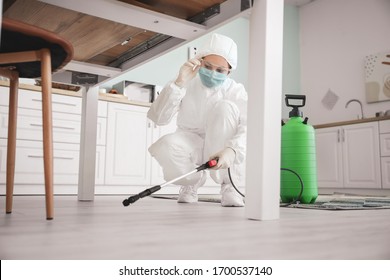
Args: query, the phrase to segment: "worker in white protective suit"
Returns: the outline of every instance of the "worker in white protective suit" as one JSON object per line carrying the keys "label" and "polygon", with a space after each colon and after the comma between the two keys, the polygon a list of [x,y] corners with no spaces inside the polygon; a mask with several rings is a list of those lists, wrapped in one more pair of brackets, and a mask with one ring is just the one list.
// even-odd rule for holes
{"label": "worker in white protective suit", "polygon": [[[158,125],[167,125],[177,112],[177,131],[162,137],[149,148],[149,152],[158,162],[163,170],[165,180],[171,180],[189,172],[210,159],[218,158],[218,164],[210,171],[210,175],[216,183],[221,184],[221,206],[244,206],[244,200],[233,187],[228,175],[227,168],[231,167],[233,173],[242,173],[246,150],[246,118],[247,94],[244,86],[229,78],[229,74],[237,67],[237,47],[234,41],[228,37],[214,33],[211,38],[193,59],[189,60],[181,67],[177,78],[166,85],[152,105],[148,113],[148,118]],[[197,189],[205,183],[208,171],[203,170],[176,182],[181,187],[178,202],[185,203],[198,202]]]}

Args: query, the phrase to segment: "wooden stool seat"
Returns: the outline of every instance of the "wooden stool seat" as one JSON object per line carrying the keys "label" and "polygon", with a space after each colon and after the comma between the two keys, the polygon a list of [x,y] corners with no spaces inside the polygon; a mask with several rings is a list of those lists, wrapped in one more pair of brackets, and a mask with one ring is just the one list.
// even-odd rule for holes
{"label": "wooden stool seat", "polygon": [[3,18],[2,25],[0,47],[0,75],[9,78],[10,82],[10,90],[8,122],[7,157],[6,192],[6,213],[12,213],[12,208],[15,166],[17,115],[17,106],[19,78],[36,78],[41,77],[42,93],[43,146],[44,162],[45,191],[46,201],[46,218],[50,220],[54,218],[53,191],[53,149],[51,95],[52,73],[66,65],[73,57],[73,47],[68,41],[49,31],[7,18]]}

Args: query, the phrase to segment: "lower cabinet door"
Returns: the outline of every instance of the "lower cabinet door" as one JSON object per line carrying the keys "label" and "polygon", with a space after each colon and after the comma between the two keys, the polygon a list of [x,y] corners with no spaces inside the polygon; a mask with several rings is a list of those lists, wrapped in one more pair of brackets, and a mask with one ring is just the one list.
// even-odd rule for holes
{"label": "lower cabinet door", "polygon": [[148,154],[148,150],[151,140],[151,126],[148,125],[147,114],[148,108],[117,103],[109,103],[108,108],[107,133],[106,151],[105,182],[106,185],[140,185],[144,186],[150,184],[150,168],[151,160]]}

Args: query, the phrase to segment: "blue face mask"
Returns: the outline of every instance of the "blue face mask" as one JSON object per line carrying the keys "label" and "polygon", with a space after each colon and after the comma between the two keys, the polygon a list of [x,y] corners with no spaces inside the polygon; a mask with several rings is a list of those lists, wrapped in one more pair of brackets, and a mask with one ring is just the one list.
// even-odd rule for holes
{"label": "blue face mask", "polygon": [[211,88],[216,87],[222,85],[225,80],[226,80],[227,76],[228,75],[224,74],[211,70],[201,67],[198,72],[201,80],[204,86]]}

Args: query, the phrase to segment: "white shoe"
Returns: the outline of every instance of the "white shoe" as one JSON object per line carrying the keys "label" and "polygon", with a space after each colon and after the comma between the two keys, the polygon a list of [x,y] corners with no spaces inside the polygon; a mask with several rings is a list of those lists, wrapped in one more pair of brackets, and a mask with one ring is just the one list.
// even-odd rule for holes
{"label": "white shoe", "polygon": [[244,200],[242,196],[235,190],[231,184],[222,184],[221,189],[221,196],[222,194],[221,201],[221,205],[224,207],[243,207],[244,205]]}
{"label": "white shoe", "polygon": [[199,180],[195,185],[196,186],[182,186],[179,192],[178,203],[193,203],[198,202],[198,198],[197,189],[202,186],[203,186],[207,178],[207,174],[204,172],[201,173],[201,177]]}
{"label": "white shoe", "polygon": [[192,186],[182,186],[179,192],[178,201],[176,202],[181,203],[193,203],[198,202],[198,199],[197,188],[196,188]]}

